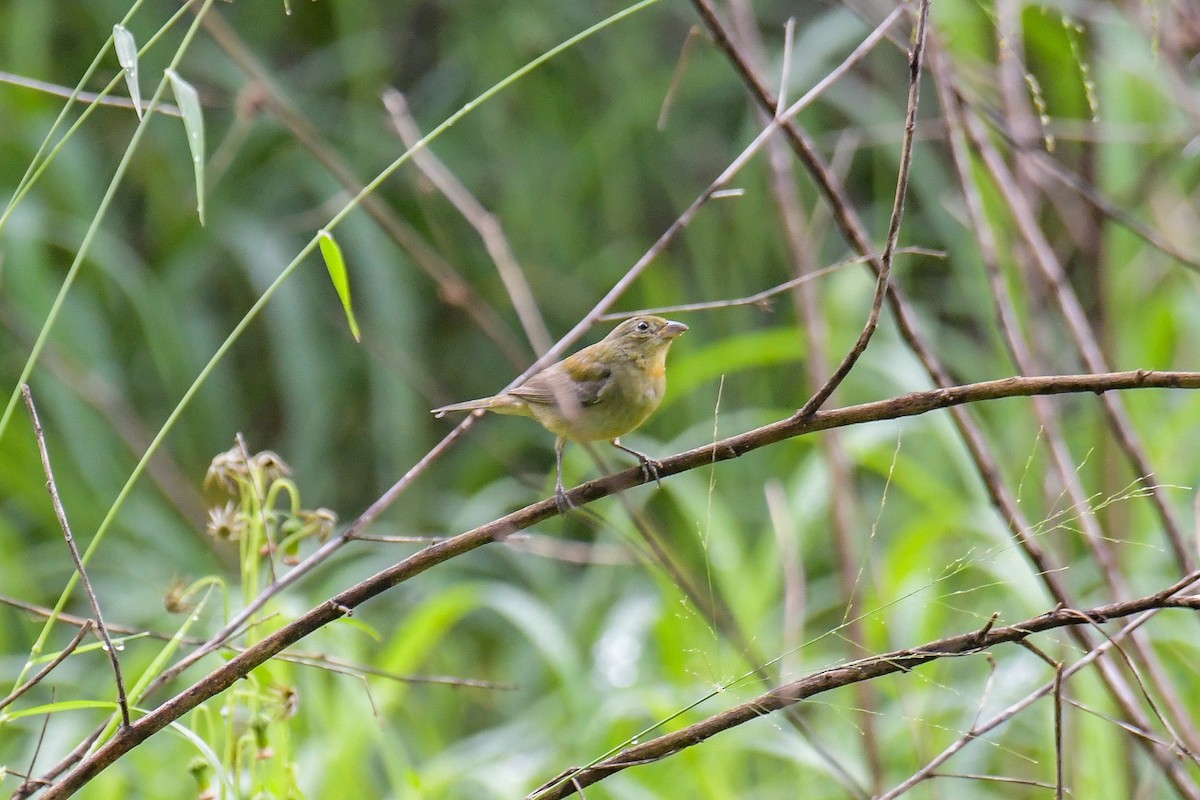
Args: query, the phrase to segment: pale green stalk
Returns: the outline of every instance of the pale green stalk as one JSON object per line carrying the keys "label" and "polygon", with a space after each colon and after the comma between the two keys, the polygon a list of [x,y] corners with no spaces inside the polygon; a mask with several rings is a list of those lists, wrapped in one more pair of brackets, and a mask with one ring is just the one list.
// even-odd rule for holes
{"label": "pale green stalk", "polygon": [[[2,229],[18,204],[30,190],[64,146],[101,103],[124,78],[119,72],[97,95],[44,158],[40,160],[55,132],[76,100],[79,93],[107,54],[114,40],[110,36],[67,100],[34,156],[4,211],[0,216],[0,229]],[[139,50],[139,57],[145,55],[185,12],[195,0],[189,0],[159,28],[159,29]],[[135,0],[134,5],[120,23],[125,24],[144,0]],[[5,428],[0,424],[0,437]]]}
{"label": "pale green stalk", "polygon": [[[139,122],[82,241],[78,252],[66,276],[21,373],[9,402],[0,421],[1,438],[20,394],[20,386],[26,383],[65,301],[66,296],[76,277],[94,238],[130,163],[168,81],[164,74],[150,100],[147,112]],[[68,581],[58,601],[31,649],[29,658],[17,677],[15,685],[19,685],[44,646],[58,615],[65,606],[79,578],[78,572],[74,572]],[[171,61],[170,68],[176,67],[198,29],[203,16],[214,0],[206,0],[186,33]],[[101,538],[103,526],[93,538],[82,558],[85,564]],[[129,482],[118,499],[123,499],[130,486]],[[138,470],[143,468],[149,455],[138,464]],[[111,520],[111,512],[104,523]]]}
{"label": "pale green stalk", "polygon": [[[285,281],[319,245],[319,233],[314,235],[255,302],[214,353],[161,426],[108,510],[82,557],[85,565],[102,540],[130,492],[151,458],[212,372]],[[322,227],[324,231],[331,231],[370,194],[410,159],[414,153],[427,146],[477,108],[549,60],[615,23],[658,2],[658,0],[640,0],[564,41],[519,68],[467,103],[415,143],[384,169]],[[93,224],[51,313],[51,320],[56,313],[102,215],[128,162],[131,153],[151,114],[147,114],[138,128]],[[32,650],[34,655],[40,652],[58,613],[65,605],[79,578],[73,574],[55,607],[55,615],[48,619]],[[170,66],[174,68],[212,0],[206,0]],[[45,338],[43,332],[19,382],[24,382]],[[0,419],[0,436],[17,396],[15,392],[4,417]],[[156,90],[151,103],[156,104],[166,84],[165,77]]]}

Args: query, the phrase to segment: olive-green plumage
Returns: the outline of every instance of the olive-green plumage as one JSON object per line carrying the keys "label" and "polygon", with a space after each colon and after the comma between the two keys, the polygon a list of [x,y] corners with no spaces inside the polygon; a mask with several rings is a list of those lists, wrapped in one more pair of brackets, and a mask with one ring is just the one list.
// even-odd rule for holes
{"label": "olive-green plumage", "polygon": [[637,316],[624,321],[602,340],[538,372],[521,385],[499,395],[450,405],[432,410],[438,418],[449,412],[481,410],[532,417],[557,436],[556,447],[557,474],[556,495],[560,508],[566,507],[561,468],[562,452],[566,440],[585,442],[606,440],[639,458],[648,476],[654,473],[654,461],[647,456],[619,443],[619,437],[635,429],[657,409],[665,392],[665,360],[672,341],[688,329],[686,325],[654,316]]}

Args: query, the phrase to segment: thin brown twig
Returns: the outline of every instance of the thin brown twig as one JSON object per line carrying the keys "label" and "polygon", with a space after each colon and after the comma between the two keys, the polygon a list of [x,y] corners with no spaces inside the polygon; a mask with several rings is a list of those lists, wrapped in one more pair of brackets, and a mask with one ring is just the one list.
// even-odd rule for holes
{"label": "thin brown twig", "polygon": [[[57,97],[70,98],[74,90],[64,86],[7,72],[0,71],[0,83],[31,89]],[[95,104],[104,106],[128,109],[135,109],[136,107],[132,99],[120,96],[110,95],[102,96],[96,93],[80,91],[74,94],[75,101],[84,104]],[[170,103],[160,102],[154,107],[155,112],[179,118],[183,115],[178,107]],[[140,104],[143,111],[150,110],[150,103],[147,99]]]}
{"label": "thin brown twig", "polygon": [[[1054,690],[1055,682],[1052,680],[981,724],[977,723],[919,770],[894,788],[880,795],[876,800],[894,800],[919,783],[929,778],[938,767],[967,746],[972,741],[1004,724]],[[1159,609],[1152,609],[1136,616],[1110,637],[1102,641],[1063,671],[1061,676],[1064,681],[1095,662],[1110,650],[1116,643],[1126,638],[1159,613]],[[1026,641],[1025,648],[1036,652],[1039,657],[1051,664],[1056,663]],[[1188,584],[1182,582],[1175,585],[1179,592],[1188,588]],[[1114,720],[1119,725],[1128,725],[1122,721]]]}
{"label": "thin brown twig", "polygon": [[[34,784],[40,784],[40,781],[36,781],[28,777],[33,775],[37,760],[44,742],[50,719],[50,714],[45,714],[43,719],[26,774],[26,779],[18,788],[17,792],[19,793],[27,787],[32,788]],[[54,696],[53,689],[51,693],[52,699]]]}
{"label": "thin brown twig", "polygon": [[[1045,553],[1029,534],[1030,526],[1004,483],[998,464],[990,452],[979,426],[964,408],[951,409],[953,420],[993,504],[1001,514],[1008,528],[1052,596],[1062,599],[1066,594],[1056,568],[1048,563]],[[865,227],[847,197],[847,192],[836,174],[829,169],[810,138],[797,123],[789,121],[781,127],[789,144],[829,203],[833,221],[855,250],[864,254],[872,251]],[[775,101],[745,56],[732,41],[728,31],[716,14],[709,0],[691,0],[714,41],[726,55],[760,107],[769,112],[773,110]],[[888,296],[900,336],[921,362],[936,386],[949,387],[954,381],[917,328],[912,307],[900,290],[892,284]],[[1176,765],[1151,748],[1150,753],[1175,788],[1186,798],[1200,798],[1200,788]],[[1139,709],[1132,705],[1121,676],[1101,665],[1101,676],[1124,713],[1140,721]],[[1082,645],[1091,646],[1084,633],[1076,631]],[[876,260],[869,264],[877,275],[882,266]]]}
{"label": "thin brown twig", "polygon": [[929,0],[920,0],[914,40],[910,55],[909,70],[909,90],[903,139],[901,148],[894,202],[883,254],[879,260],[880,268],[877,274],[876,285],[868,318],[855,343],[829,378],[797,412],[798,416],[808,416],[821,407],[850,372],[867,347],[877,328],[888,291],[891,270],[904,210],[911,165],[913,139],[920,96],[920,82],[927,29]]}
{"label": "thin brown twig", "polygon": [[[605,314],[599,317],[597,321],[613,321],[644,314],[662,314],[703,311],[751,305],[769,310],[771,306],[770,299],[778,295],[833,273],[847,266],[864,263],[879,258],[880,254],[876,253],[849,258],[815,271],[809,272],[757,293],[741,298],[666,306]],[[916,246],[898,248],[894,254],[920,255],[936,258],[945,258],[947,254],[943,251]]]}
{"label": "thin brown twig", "polygon": [[[536,353],[540,355],[551,347],[552,339],[537,304],[531,288],[520,266],[497,217],[480,203],[428,146],[413,152],[412,162],[447,199],[476,231],[490,255],[528,338]],[[420,141],[422,135],[409,109],[405,95],[390,87],[381,96],[393,126],[405,146],[411,149]]]}
{"label": "thin brown twig", "polygon": [[1061,664],[1056,664],[1053,695],[1054,721],[1055,780],[1055,800],[1062,800],[1064,792],[1063,737],[1063,699],[1062,695],[1063,675],[1063,668]]}
{"label": "thin brown twig", "polygon": [[704,34],[699,26],[693,25],[686,36],[667,87],[660,110],[656,125],[657,130],[661,131],[665,130],[673,103],[682,81],[683,75],[686,69],[695,40]]}
{"label": "thin brown twig", "polygon": [[40,682],[75,650],[94,624],[94,620],[86,619],[74,636],[68,643],[55,657],[33,676],[11,692],[8,696],[0,700],[0,711],[8,706]]}
{"label": "thin brown twig", "polygon": [[[1107,363],[1081,305],[1048,241],[1038,225],[1033,212],[1016,185],[1016,179],[982,131],[980,123],[969,109],[963,107],[964,128],[971,144],[987,169],[1011,214],[1018,231],[1030,250],[1030,261],[1050,286],[1052,295],[1066,324],[1076,351],[1086,368],[1095,372],[1107,371]],[[1173,553],[1186,572],[1194,569],[1195,559],[1185,546],[1180,525],[1161,491],[1153,485],[1153,470],[1123,405],[1116,398],[1104,397],[1101,406],[1114,437],[1136,474],[1151,482],[1150,500],[1163,523],[1164,530]]]}
{"label": "thin brown twig", "polygon": [[21,384],[21,391],[31,419],[53,508],[73,560],[93,610],[96,629],[111,663],[115,678],[118,705],[121,713],[123,727],[128,728],[130,719],[124,683],[117,654],[104,623],[100,606],[75,543],[57,488],[41,423],[28,384]]}
{"label": "thin brown twig", "polygon": [[[139,719],[82,760],[47,791],[46,800],[61,800],[72,794],[136,746],[206,700],[228,689],[245,675],[306,636],[345,615],[364,602],[433,567],[559,514],[555,498],[547,498],[472,530],[430,546],[342,592],[260,640]],[[1099,375],[1020,377],[914,393],[882,401],[818,412],[802,420],[791,417],[660,461],[659,478],[723,461],[796,436],[842,426],[915,415],[972,402],[1029,395],[1111,391],[1153,387],[1200,389],[1200,373],[1171,373],[1140,371]],[[650,480],[638,466],[585,483],[567,492],[572,506],[577,507]],[[1200,598],[1172,598],[1195,578],[1191,577],[1141,601],[1116,604],[1124,615],[1159,606],[1200,607]],[[970,633],[972,643],[1000,641],[996,628],[981,636],[979,631]],[[1087,613],[1091,619],[1101,620],[1111,613],[1111,605]],[[889,656],[880,661],[889,673],[904,664]],[[1080,624],[1075,618],[1059,613],[1058,617],[1072,620],[1049,627]],[[1013,641],[1036,630],[1023,630]],[[924,660],[935,657],[926,650]]]}
{"label": "thin brown twig", "polygon": [[[915,648],[909,648],[822,670],[776,688],[752,700],[708,717],[684,728],[626,748],[612,756],[571,774],[571,782],[563,781],[529,796],[529,800],[559,800],[574,793],[576,784],[591,785],[631,766],[661,760],[701,743],[717,734],[836,688],[897,673],[903,673],[940,658],[975,654],[1004,643],[1015,643],[1047,630],[1085,624],[1080,615],[1091,621],[1104,621],[1133,615],[1155,608],[1200,609],[1200,600],[1173,597],[1179,583],[1154,594],[1122,603],[1115,603],[1083,611],[1056,609],[1014,625],[990,629],[982,637],[975,631],[944,638]],[[1200,574],[1189,576],[1194,581]]]}

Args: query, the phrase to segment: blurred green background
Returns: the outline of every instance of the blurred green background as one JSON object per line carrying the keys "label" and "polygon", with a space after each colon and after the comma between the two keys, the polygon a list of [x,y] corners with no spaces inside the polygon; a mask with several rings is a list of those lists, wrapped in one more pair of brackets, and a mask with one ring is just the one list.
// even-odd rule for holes
{"label": "blurred green background", "polygon": [[[719,688],[667,730],[760,693],[752,661],[783,681],[838,662],[977,628],[996,610],[1010,623],[1055,605],[1006,530],[947,415],[934,414],[842,432],[847,473],[833,472],[819,436],[804,437],[627,493],[535,527],[531,539],[483,548],[402,585],[297,648],[392,673],[457,676],[505,684],[505,688],[448,687],[276,662],[183,722],[212,748],[226,797],[520,797],[568,766],[586,763]],[[12,392],[120,160],[131,159],[29,378],[75,537],[86,547],[147,445],[217,348],[281,271],[356,191],[405,151],[379,98],[389,86],[404,93],[419,128],[428,132],[504,76],[625,5],[621,3],[296,1],[215,3],[176,69],[200,93],[207,145],[205,226],[198,224],[192,165],[181,120],[154,114],[136,151],[126,151],[139,120],[129,108],[97,107],[0,227],[0,374]],[[309,255],[237,340],[178,419],[89,563],[108,622],[168,634],[181,626],[161,600],[176,582],[222,576],[234,611],[243,595],[236,548],[205,535],[207,465],[242,433],[252,451],[271,450],[289,464],[303,504],[352,520],[451,430],[429,407],[497,392],[536,357],[480,235],[413,164],[404,165],[338,227],[363,340],[356,345],[318,253]],[[763,124],[724,55],[702,36],[684,44],[699,19],[689,3],[661,0],[570,48],[465,116],[430,147],[503,228],[552,337],[570,330],[757,133]],[[1186,1],[1051,3],[936,0],[930,34],[981,116],[1006,126],[1034,122],[1027,149],[1044,150],[1184,254],[1198,253],[1196,186],[1200,163],[1200,20]],[[1031,653],[999,650],[994,681],[984,657],[950,660],[804,704],[805,735],[778,714],[588,788],[587,797],[864,797],[896,785],[969,728],[979,707],[998,712],[1054,675]],[[1194,272],[1037,171],[1018,172],[1019,181],[1115,369],[1195,369],[1200,305]],[[793,294],[771,304],[676,315],[691,327],[671,352],[669,395],[658,413],[626,443],[663,456],[790,415],[813,391],[809,322]],[[913,301],[923,333],[960,383],[1012,375],[933,85],[925,81],[901,245],[943,250],[947,257],[897,256],[895,279]],[[711,201],[614,307],[623,310],[744,297],[796,276],[763,154],[734,179],[743,196]],[[0,0],[0,185],[7,200],[33,160],[64,101],[17,78],[73,87],[130,7],[128,3]],[[487,418],[419,477],[368,534],[451,536],[548,495],[553,485],[553,437],[525,419]],[[851,201],[881,249],[894,194],[909,72],[902,48],[886,41],[797,118],[847,185]],[[1153,511],[1105,430],[1093,396],[1057,398],[1071,459],[1132,591],[1153,592],[1182,575]],[[1117,600],[1099,577],[1028,401],[1005,400],[972,409],[1009,484],[1081,606]],[[56,604],[73,569],[47,496],[29,418],[19,404],[0,438],[0,594],[45,608]],[[891,9],[890,3],[772,2],[719,7],[758,31],[768,85],[778,88],[786,19],[797,19],[787,96],[797,98],[845,57]],[[1072,680],[1064,759],[1074,797],[1171,797],[1169,786],[1120,726],[1102,684],[1087,671]],[[1168,502],[1191,531],[1200,397],[1149,390],[1123,396]],[[1048,372],[1083,372],[1000,196],[974,164],[1024,332]],[[945,771],[1054,782],[1052,709],[1045,700],[958,756]],[[187,771],[201,747],[165,731],[86,787],[82,797],[184,797],[204,790]],[[353,543],[271,603],[253,638],[413,551],[417,544]],[[833,404],[883,399],[931,385],[885,314],[884,324]],[[855,264],[809,285],[829,333],[823,358],[836,363],[861,330],[874,278]],[[1195,621],[1172,611],[1145,628],[1166,685],[1197,711]],[[106,658],[96,649],[73,656],[7,713],[55,701],[113,699]],[[853,257],[810,178],[796,165],[794,182],[813,266]],[[15,682],[42,627],[29,612],[0,605],[0,675]],[[33,772],[50,767],[108,713],[95,707],[51,714]],[[909,797],[1048,797],[1046,787],[945,777],[918,786]],[[0,764],[23,773],[34,757],[44,716],[0,717]],[[149,97],[195,17],[186,12],[140,60],[142,94]],[[180,6],[148,0],[126,24],[141,46]],[[645,557],[645,530],[656,536],[701,597]],[[124,644],[126,675],[139,675],[163,645],[145,637]],[[253,713],[264,715],[271,754],[237,755]],[[599,474],[583,448],[568,447],[568,483]],[[110,47],[86,90],[97,91],[121,71]],[[211,633],[225,617],[214,597],[189,633]],[[1056,659],[1078,656],[1065,633],[1037,640]],[[848,502],[840,558],[831,513],[836,495]],[[713,623],[704,604],[727,605],[732,628]],[[74,631],[58,624],[46,648],[61,647]],[[91,616],[79,590],[66,611]]]}

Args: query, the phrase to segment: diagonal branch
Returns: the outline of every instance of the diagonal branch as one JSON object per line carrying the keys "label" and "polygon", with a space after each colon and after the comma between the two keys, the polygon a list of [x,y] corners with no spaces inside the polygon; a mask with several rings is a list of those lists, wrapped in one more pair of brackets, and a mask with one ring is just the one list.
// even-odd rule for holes
{"label": "diagonal branch", "polygon": [[[61,800],[68,797],[132,749],[208,699],[224,691],[260,665],[322,627],[342,617],[366,601],[438,565],[557,515],[556,499],[548,498],[468,531],[425,548],[317,606],[223,664],[128,727],[120,729],[114,737],[86,758],[47,791],[44,800]],[[804,419],[795,416],[664,459],[657,470],[660,478],[734,458],[766,446],[809,433],[868,422],[900,418],[979,401],[1015,397],[1154,388],[1200,389],[1200,372],[1154,372],[1141,370],[1121,373],[1017,377],[913,393],[881,401],[818,412]],[[638,466],[575,487],[567,494],[574,508],[648,481]],[[1181,588],[1153,596],[1163,602]],[[1071,612],[1072,625],[1081,621]]]}
{"label": "diagonal branch", "polygon": [[814,394],[797,413],[802,417],[810,415],[824,404],[857,363],[877,329],[888,287],[905,204],[911,164],[912,148],[918,108],[920,81],[928,20],[929,0],[920,0],[913,47],[910,56],[909,89],[905,124],[900,157],[895,197],[883,254],[879,260],[880,266],[868,319],[857,340],[830,377]]}
{"label": "diagonal branch", "polygon": [[32,422],[53,508],[73,560],[93,610],[97,632],[109,657],[114,672],[118,703],[124,728],[129,728],[130,719],[126,694],[119,661],[116,652],[104,623],[99,603],[86,572],[72,533],[57,489],[41,424],[28,384],[21,384],[21,391]]}
{"label": "diagonal branch", "polygon": [[1183,580],[1157,593],[1133,600],[1082,610],[1059,608],[1014,625],[969,632],[941,639],[913,648],[896,651],[819,671],[771,690],[750,701],[716,714],[682,729],[626,748],[612,756],[587,767],[569,772],[549,787],[529,796],[529,800],[559,800],[626,768],[656,761],[698,744],[719,733],[795,704],[820,693],[912,669],[937,659],[979,653],[1001,644],[1023,642],[1031,635],[1049,630],[1116,619],[1155,609],[1170,608],[1200,609],[1200,598],[1174,595],[1200,578],[1200,573],[1193,573]]}

